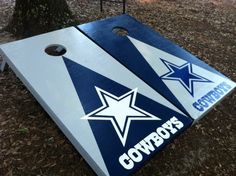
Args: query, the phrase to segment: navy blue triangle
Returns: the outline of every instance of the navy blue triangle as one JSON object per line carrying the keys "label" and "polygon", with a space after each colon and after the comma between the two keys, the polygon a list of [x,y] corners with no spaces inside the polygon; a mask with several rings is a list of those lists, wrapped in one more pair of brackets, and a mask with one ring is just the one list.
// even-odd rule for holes
{"label": "navy blue triangle", "polygon": [[[191,119],[181,115],[170,109],[138,93],[135,105],[144,110],[162,119],[161,120],[149,121],[132,121],[129,129],[128,136],[125,147],[123,146],[110,121],[103,121],[89,120],[89,123],[93,132],[98,145],[110,175],[118,176],[122,175],[123,176],[128,175],[141,166],[146,160],[152,156],[155,152],[151,155],[144,157],[143,161],[139,163],[131,170],[126,170],[120,165],[118,160],[119,156],[125,152],[132,147],[141,140],[170,118],[174,116],[181,120],[184,123],[185,127],[175,134],[163,144],[163,146],[157,149],[157,151],[161,150],[165,145],[169,143],[192,123]],[[63,57],[64,61],[76,90],[84,110],[86,114],[90,113],[98,108],[102,105],[101,101],[96,91],[95,86],[100,88],[118,97],[130,91],[130,89],[125,86],[118,83],[79,64],[78,64],[67,58]]]}

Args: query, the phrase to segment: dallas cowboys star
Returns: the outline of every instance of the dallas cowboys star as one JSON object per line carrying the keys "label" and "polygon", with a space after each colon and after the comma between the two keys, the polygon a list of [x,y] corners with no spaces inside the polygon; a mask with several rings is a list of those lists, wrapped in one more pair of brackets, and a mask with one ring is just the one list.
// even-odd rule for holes
{"label": "dallas cowboys star", "polygon": [[162,79],[168,80],[172,80],[179,81],[192,96],[194,96],[194,90],[193,86],[194,82],[213,82],[193,72],[192,66],[190,63],[186,63],[180,66],[178,66],[174,64],[169,62],[162,59],[162,62],[166,65],[169,70],[169,72],[161,76]]}
{"label": "dallas cowboys star", "polygon": [[137,93],[137,88],[130,91],[123,95],[119,97],[116,96],[97,87],[95,87],[100,99],[102,103],[101,107],[97,109],[83,117],[81,118],[83,119],[94,120],[107,120],[111,121],[112,124],[123,145],[124,146],[125,146],[130,124],[132,120],[160,120],[160,119],[145,111],[135,106],[135,102]]}

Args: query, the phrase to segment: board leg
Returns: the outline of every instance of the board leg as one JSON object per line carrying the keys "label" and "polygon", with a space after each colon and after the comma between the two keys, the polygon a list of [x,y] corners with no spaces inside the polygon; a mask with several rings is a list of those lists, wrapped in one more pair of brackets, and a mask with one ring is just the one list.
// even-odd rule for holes
{"label": "board leg", "polygon": [[103,12],[103,0],[100,0],[100,12]]}
{"label": "board leg", "polygon": [[126,0],[123,0],[123,14],[127,13],[126,12]]}
{"label": "board leg", "polygon": [[6,64],[7,64],[5,59],[3,57],[3,60],[1,64],[0,65],[0,71],[3,72],[6,66]]}

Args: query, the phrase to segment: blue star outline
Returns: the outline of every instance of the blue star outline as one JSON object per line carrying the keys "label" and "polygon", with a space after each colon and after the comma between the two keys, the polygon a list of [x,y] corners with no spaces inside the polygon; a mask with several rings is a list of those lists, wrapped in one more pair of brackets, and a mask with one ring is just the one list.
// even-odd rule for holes
{"label": "blue star outline", "polygon": [[162,61],[166,66],[169,70],[169,72],[161,76],[162,79],[166,80],[170,80],[179,81],[189,93],[193,96],[194,96],[194,85],[193,87],[194,82],[213,82],[193,72],[192,65],[192,64],[188,62],[180,66],[174,64],[165,60],[161,59]]}

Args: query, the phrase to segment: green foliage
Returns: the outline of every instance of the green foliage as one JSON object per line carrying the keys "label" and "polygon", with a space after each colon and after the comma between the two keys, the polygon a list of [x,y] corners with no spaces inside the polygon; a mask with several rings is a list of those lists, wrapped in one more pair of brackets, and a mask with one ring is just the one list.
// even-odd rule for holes
{"label": "green foliage", "polygon": [[19,131],[17,132],[23,133],[21,134],[25,134],[29,133],[29,129],[27,128],[21,128],[17,130]]}

